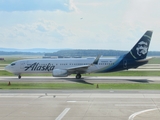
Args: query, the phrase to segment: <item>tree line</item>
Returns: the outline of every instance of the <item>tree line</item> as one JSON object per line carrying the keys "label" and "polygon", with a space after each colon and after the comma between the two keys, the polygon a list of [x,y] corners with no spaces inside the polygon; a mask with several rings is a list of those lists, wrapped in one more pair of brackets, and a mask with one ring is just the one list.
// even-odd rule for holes
{"label": "tree line", "polygon": [[[49,56],[56,56],[71,57],[96,57],[97,55],[110,56],[119,56],[127,53],[128,51],[111,50],[110,50],[59,50],[59,51],[51,53],[46,53],[36,52],[38,53],[32,52],[8,52],[0,51],[0,55],[34,55]],[[148,56],[160,56],[160,51],[149,51]]]}
{"label": "tree line", "polygon": [[[86,57],[91,56],[89,57],[94,57],[98,55],[109,56],[120,56],[125,54],[129,51],[110,50],[61,50],[56,52],[50,53],[45,53],[45,56],[61,56],[68,57],[66,56],[74,57],[78,56],[82,57]],[[160,52],[158,51],[149,51],[148,56],[160,56]]]}

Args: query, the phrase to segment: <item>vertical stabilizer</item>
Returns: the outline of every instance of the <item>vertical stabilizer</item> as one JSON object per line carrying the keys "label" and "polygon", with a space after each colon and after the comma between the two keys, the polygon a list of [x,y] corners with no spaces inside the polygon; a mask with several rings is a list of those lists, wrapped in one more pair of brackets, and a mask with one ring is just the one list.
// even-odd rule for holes
{"label": "vertical stabilizer", "polygon": [[140,60],[141,59],[145,59],[147,55],[151,39],[152,35],[152,31],[146,31],[146,32],[136,44],[130,51],[130,52],[126,54],[125,58],[130,59]]}

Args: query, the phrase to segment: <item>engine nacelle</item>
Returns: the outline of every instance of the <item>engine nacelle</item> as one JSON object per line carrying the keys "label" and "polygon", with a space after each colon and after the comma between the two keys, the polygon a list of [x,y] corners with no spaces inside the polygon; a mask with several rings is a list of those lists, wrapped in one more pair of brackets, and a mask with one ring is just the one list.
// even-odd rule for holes
{"label": "engine nacelle", "polygon": [[68,70],[58,69],[54,69],[52,73],[53,76],[56,77],[64,77],[68,76],[67,71]]}

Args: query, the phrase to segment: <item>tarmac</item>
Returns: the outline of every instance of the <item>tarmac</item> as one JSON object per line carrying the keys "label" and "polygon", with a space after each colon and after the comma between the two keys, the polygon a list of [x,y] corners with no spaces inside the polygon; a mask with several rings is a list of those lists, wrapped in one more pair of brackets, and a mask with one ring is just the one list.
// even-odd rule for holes
{"label": "tarmac", "polygon": [[111,90],[113,91],[107,90],[51,90],[0,90],[0,120],[160,120],[160,91],[140,90]]}
{"label": "tarmac", "polygon": [[[84,89],[78,90],[46,90],[40,89],[42,90],[0,90],[0,120],[160,120],[160,90],[82,90]],[[85,77],[79,81],[72,76],[66,78],[62,78],[46,77],[45,76],[39,77],[22,77],[22,79],[18,79],[16,75],[11,77],[0,77],[0,83],[3,82],[40,82],[69,83],[73,83],[75,84],[80,82],[85,84],[88,83],[138,83],[149,83],[147,84],[153,83],[160,84],[160,77]]]}

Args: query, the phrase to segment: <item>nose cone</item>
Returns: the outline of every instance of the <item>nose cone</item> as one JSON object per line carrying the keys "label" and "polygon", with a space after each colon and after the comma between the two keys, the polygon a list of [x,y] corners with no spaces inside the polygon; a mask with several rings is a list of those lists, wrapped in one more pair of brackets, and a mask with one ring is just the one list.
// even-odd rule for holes
{"label": "nose cone", "polygon": [[11,70],[11,66],[9,65],[8,64],[5,68],[6,71],[11,72],[13,72]]}

